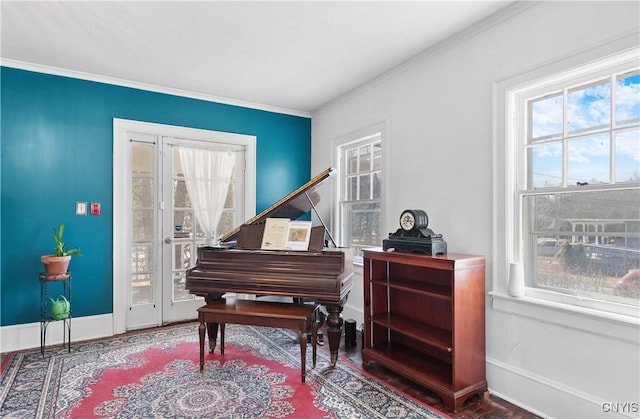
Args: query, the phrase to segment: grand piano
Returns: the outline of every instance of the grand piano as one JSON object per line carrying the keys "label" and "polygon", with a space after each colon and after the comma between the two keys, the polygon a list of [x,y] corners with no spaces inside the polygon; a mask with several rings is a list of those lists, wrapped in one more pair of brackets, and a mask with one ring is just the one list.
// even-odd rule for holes
{"label": "grand piano", "polygon": [[[190,293],[204,297],[208,304],[228,293],[249,294],[259,296],[292,297],[292,301],[313,301],[325,307],[327,312],[327,331],[332,367],[336,365],[343,323],[341,313],[353,284],[352,249],[338,247],[316,210],[316,205],[321,197],[319,186],[336,172],[330,167],[264,211],[222,237],[218,245],[199,247],[197,264],[186,272],[186,288]],[[282,218],[297,219],[311,210],[315,211],[321,224],[312,228],[309,251],[260,250],[266,218]],[[207,327],[210,352],[214,348],[218,330],[218,323],[208,323]]]}

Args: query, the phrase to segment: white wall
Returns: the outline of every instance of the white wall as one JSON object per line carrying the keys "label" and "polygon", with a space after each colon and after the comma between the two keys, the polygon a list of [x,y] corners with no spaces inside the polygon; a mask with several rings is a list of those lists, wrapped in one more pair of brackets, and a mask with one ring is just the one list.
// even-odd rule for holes
{"label": "white wall", "polygon": [[[494,204],[493,145],[496,84],[559,60],[595,49],[608,49],[607,45],[638,44],[640,2],[598,2],[549,2],[517,5],[502,15],[444,43],[324,107],[312,116],[312,173],[316,173],[333,164],[331,144],[336,139],[381,122],[386,122],[388,141],[385,148],[388,203],[384,217],[387,232],[395,230],[400,210],[407,208],[422,208],[429,214],[431,229],[444,235],[449,251],[485,255],[487,259],[487,291],[504,289],[505,278],[493,266],[505,262],[494,260]],[[488,295],[486,317],[488,382],[491,391],[539,414],[550,417],[634,417],[639,414],[603,412],[602,402],[640,402],[638,322],[602,322],[590,314],[559,313],[557,322],[553,310],[538,315],[534,308],[526,317],[509,310],[511,301],[501,298],[498,306]],[[344,314],[362,323],[362,281],[360,273]],[[331,218],[327,206],[320,208],[326,221]]]}

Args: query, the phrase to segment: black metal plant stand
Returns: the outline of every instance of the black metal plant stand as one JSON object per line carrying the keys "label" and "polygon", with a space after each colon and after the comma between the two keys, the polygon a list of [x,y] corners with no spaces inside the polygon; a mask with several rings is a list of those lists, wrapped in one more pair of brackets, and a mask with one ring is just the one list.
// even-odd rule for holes
{"label": "black metal plant stand", "polygon": [[71,283],[72,275],[70,270],[63,274],[49,274],[42,272],[39,276],[41,288],[40,325],[40,330],[41,352],[44,358],[44,352],[46,344],[46,334],[48,325],[53,321],[63,321],[63,347],[67,343],[69,353],[71,349],[71,308],[68,317],[58,320],[53,318],[50,311],[51,305],[49,298],[49,284],[62,283],[62,293],[71,305]]}

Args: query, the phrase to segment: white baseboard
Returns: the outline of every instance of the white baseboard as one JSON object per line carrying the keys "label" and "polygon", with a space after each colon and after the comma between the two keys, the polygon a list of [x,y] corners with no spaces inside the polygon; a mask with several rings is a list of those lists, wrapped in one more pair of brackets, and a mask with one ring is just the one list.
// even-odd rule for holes
{"label": "white baseboard", "polygon": [[[0,327],[0,352],[3,353],[35,348],[40,348],[40,322]],[[71,346],[74,342],[110,336],[114,334],[112,314],[99,315],[73,318],[71,320]],[[46,332],[46,346],[63,343],[63,328],[64,322],[60,321],[55,321],[48,324]]]}
{"label": "white baseboard", "polygon": [[492,358],[487,358],[487,380],[490,392],[496,396],[544,418],[581,419],[603,419],[633,418],[637,417],[637,412],[630,412],[605,410],[609,405],[607,403],[615,402],[602,399],[561,383],[554,381]]}
{"label": "white baseboard", "polygon": [[[0,353],[4,353],[40,347],[40,322],[0,327]],[[71,319],[71,343],[91,339],[114,336],[114,325],[113,314],[109,314],[81,317],[75,317]],[[46,345],[61,344],[63,340],[63,321],[50,322],[47,328]],[[363,310],[357,307],[346,304],[342,315],[344,319],[352,319],[356,320],[358,327],[363,323],[364,315]]]}

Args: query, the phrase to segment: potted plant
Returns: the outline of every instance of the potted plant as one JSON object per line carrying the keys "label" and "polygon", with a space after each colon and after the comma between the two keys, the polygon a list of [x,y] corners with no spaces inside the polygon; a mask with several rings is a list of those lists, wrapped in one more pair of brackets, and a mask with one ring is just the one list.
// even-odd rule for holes
{"label": "potted plant", "polygon": [[40,258],[43,264],[47,275],[57,275],[66,273],[72,256],[82,256],[82,254],[78,248],[67,248],[62,240],[64,231],[64,225],[62,222],[57,229],[53,227],[53,232],[56,245],[53,254],[44,255]]}

